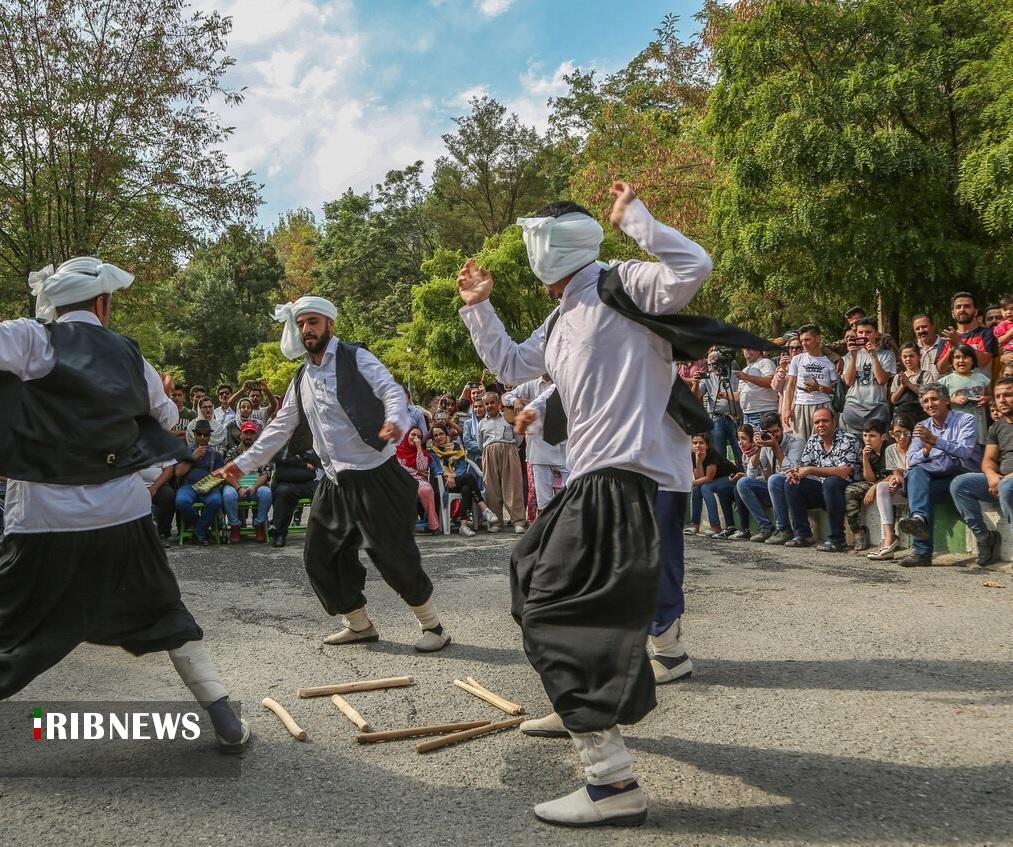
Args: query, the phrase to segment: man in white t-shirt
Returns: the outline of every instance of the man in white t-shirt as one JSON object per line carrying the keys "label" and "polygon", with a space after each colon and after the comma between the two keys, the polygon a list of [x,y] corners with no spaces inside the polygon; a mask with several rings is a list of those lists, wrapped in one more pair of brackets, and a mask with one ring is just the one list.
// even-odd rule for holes
{"label": "man in white t-shirt", "polygon": [[887,425],[890,418],[890,407],[888,399],[888,385],[897,368],[896,357],[892,351],[880,348],[880,335],[875,319],[863,318],[856,324],[857,347],[849,352],[845,359],[844,381],[849,386],[841,416],[841,427],[852,434],[861,435],[865,423],[869,420],[876,419]]}
{"label": "man in white t-shirt", "polygon": [[811,323],[799,328],[799,337],[804,349],[802,353],[792,359],[788,371],[788,385],[786,393],[790,399],[787,422],[791,424],[795,433],[807,441],[813,431],[812,418],[816,410],[829,406],[838,376],[833,362],[822,353],[822,336],[819,328]]}
{"label": "man in white t-shirt", "polygon": [[776,367],[773,361],[763,356],[760,350],[745,348],[743,354],[747,365],[737,373],[738,379],[739,403],[741,408],[743,423],[751,425],[756,433],[760,432],[762,416],[769,412],[778,413],[780,399],[778,394],[771,386]]}

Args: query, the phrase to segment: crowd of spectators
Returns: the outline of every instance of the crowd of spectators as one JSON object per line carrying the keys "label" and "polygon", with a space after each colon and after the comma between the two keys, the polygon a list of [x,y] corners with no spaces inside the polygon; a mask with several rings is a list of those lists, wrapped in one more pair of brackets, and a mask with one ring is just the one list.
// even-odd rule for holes
{"label": "crowd of spectators", "polygon": [[[982,309],[971,293],[957,292],[951,299],[951,324],[940,333],[930,315],[918,314],[911,320],[911,340],[898,344],[859,306],[848,310],[840,339],[828,340],[817,326],[810,323],[771,341],[783,350],[775,361],[758,350],[744,350],[741,365],[734,351],[714,347],[706,359],[680,365],[678,372],[712,416],[712,430],[693,437],[694,480],[687,534],[802,548],[813,546],[821,553],[858,552],[873,560],[893,560],[906,533],[913,546],[898,562],[906,567],[932,564],[935,506],[951,502],[976,539],[978,566],[1001,570],[999,533],[987,527],[980,504],[991,503],[1013,524],[1013,297],[1004,297],[999,306]],[[811,510],[824,510],[828,529],[820,544],[812,537]],[[877,516],[882,541],[872,550],[867,515]]]}

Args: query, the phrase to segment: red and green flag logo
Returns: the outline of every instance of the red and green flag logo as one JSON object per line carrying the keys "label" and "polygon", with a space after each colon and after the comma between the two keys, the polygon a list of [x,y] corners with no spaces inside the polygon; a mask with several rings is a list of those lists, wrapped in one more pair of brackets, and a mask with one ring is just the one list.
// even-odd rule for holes
{"label": "red and green flag logo", "polygon": [[43,713],[41,708],[36,707],[33,711],[33,727],[34,725],[33,734],[34,740],[42,740],[42,717]]}

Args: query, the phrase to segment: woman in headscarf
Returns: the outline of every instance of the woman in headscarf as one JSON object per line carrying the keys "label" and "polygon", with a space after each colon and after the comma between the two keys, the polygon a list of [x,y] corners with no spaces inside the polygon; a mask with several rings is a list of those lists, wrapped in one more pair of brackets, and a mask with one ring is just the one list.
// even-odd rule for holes
{"label": "woman in headscarf", "polygon": [[194,437],[194,428],[198,420],[207,420],[211,427],[211,433],[210,446],[221,449],[226,445],[227,437],[227,428],[219,421],[214,418],[214,401],[209,397],[203,397],[198,404],[198,416],[186,426],[186,440],[191,449],[197,446]]}
{"label": "woman in headscarf", "polygon": [[418,486],[418,497],[422,504],[426,514],[429,533],[439,532],[440,526],[435,503],[435,496],[433,488],[429,481],[430,456],[425,449],[422,433],[420,427],[411,427],[396,449],[396,456],[398,461],[416,481]]}
{"label": "woman in headscarf", "polygon": [[[461,494],[460,535],[468,537],[474,535],[478,525],[478,515],[488,511],[488,507],[481,498],[481,481],[475,474],[467,459],[466,451],[459,442],[451,440],[447,428],[441,424],[434,424],[431,430],[431,440],[430,451],[433,457],[434,470],[442,474],[447,491]],[[478,505],[477,513],[473,507],[473,503]]]}

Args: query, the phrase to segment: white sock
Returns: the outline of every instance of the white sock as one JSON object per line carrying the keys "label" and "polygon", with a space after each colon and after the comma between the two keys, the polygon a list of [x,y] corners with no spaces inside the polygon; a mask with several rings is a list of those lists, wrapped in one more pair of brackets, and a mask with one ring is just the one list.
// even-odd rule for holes
{"label": "white sock", "polygon": [[655,655],[663,656],[676,657],[680,656],[684,651],[680,643],[681,629],[681,619],[676,619],[666,631],[657,636],[651,636],[651,643],[654,649]]}
{"label": "white sock", "polygon": [[367,614],[365,605],[363,607],[345,614],[347,625],[352,631],[361,632],[371,627],[372,623]]}
{"label": "white sock", "polygon": [[419,606],[410,606],[410,608],[417,618],[422,629],[427,630],[434,629],[439,626],[439,617],[431,599]]}
{"label": "white sock", "polygon": [[606,730],[588,733],[580,733],[570,732],[585,770],[586,781],[592,785],[603,786],[635,779],[633,767],[634,761],[617,726]]}
{"label": "white sock", "polygon": [[228,697],[228,691],[212,660],[203,640],[188,642],[179,648],[167,652],[179,676],[198,702],[205,708],[224,697]]}

